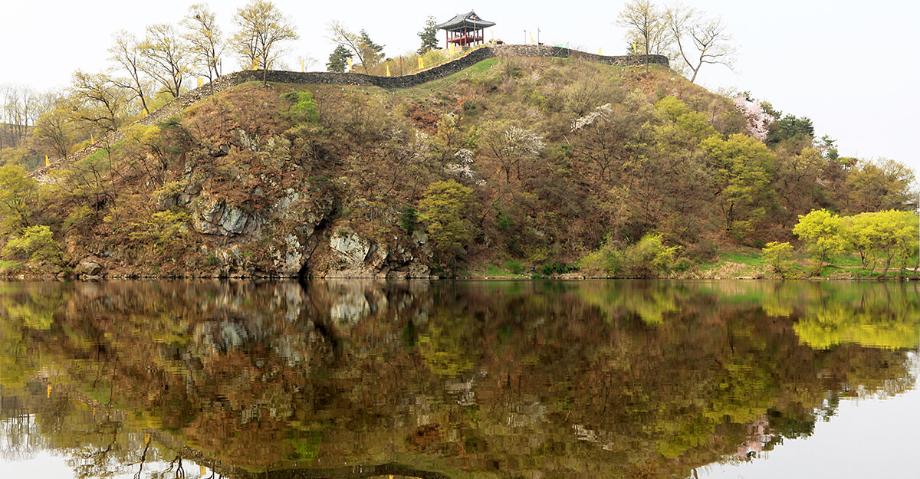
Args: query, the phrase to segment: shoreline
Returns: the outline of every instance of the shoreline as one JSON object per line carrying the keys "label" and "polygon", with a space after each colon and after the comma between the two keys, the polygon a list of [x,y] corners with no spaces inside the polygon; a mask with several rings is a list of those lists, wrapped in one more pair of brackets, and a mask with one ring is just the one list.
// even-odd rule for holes
{"label": "shoreline", "polygon": [[519,282],[557,281],[562,282],[599,281],[675,281],[682,282],[727,281],[814,282],[869,282],[906,283],[920,280],[920,276],[878,278],[856,277],[822,277],[780,278],[743,276],[739,277],[720,276],[704,277],[698,276],[672,277],[624,277],[569,274],[546,276],[496,275],[464,275],[452,277],[428,276],[430,277],[382,276],[275,276],[243,275],[218,276],[206,275],[171,275],[167,276],[145,275],[119,275],[89,276],[38,274],[16,274],[14,275],[0,275],[0,282],[80,282],[147,281],[237,281],[276,282],[329,280],[338,281],[379,281],[383,282],[422,281]]}

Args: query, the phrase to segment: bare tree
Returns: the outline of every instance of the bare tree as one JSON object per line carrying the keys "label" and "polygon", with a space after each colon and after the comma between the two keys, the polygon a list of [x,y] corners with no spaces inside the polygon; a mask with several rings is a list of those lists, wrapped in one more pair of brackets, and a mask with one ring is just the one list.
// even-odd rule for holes
{"label": "bare tree", "polygon": [[41,115],[36,122],[33,134],[37,143],[56,157],[66,159],[70,150],[74,143],[74,136],[72,114],[63,98],[59,98],[55,107]]}
{"label": "bare tree", "polygon": [[120,127],[125,116],[126,98],[123,94],[123,90],[116,85],[107,74],[91,74],[78,71],[73,76],[72,99],[75,103],[74,108],[75,117],[88,123],[92,126],[106,132],[114,132]]}
{"label": "bare tree", "polygon": [[719,64],[731,67],[735,51],[731,44],[732,38],[727,32],[725,27],[720,18],[706,18],[691,8],[677,6],[669,9],[666,15],[668,27],[681,59],[690,71],[690,81],[695,82],[700,70],[704,64]]}
{"label": "bare tree", "polygon": [[185,78],[189,71],[189,57],[188,50],[171,25],[167,24],[156,24],[148,27],[144,41],[140,45],[140,51],[144,60],[142,64],[143,70],[175,98],[181,94],[182,86]]}
{"label": "bare tree", "polygon": [[248,61],[250,66],[263,70],[263,81],[267,81],[267,70],[271,69],[282,53],[279,43],[295,39],[299,38],[293,26],[286,20],[281,12],[272,2],[264,0],[254,0],[236,12],[235,21],[239,29],[233,37],[232,43],[234,48],[244,63]]}
{"label": "bare tree", "polygon": [[665,14],[655,4],[648,0],[633,0],[624,7],[619,16],[619,24],[628,29],[627,38],[633,47],[634,51],[640,52],[646,56],[646,66],[648,70],[648,55],[660,54],[666,51],[672,41]]}
{"label": "bare tree", "polygon": [[221,58],[225,44],[223,34],[217,22],[215,13],[205,4],[194,4],[189,9],[188,16],[182,21],[186,31],[184,37],[188,44],[194,65],[202,71],[208,79],[209,83],[221,76],[222,64]]}
{"label": "bare tree", "polygon": [[149,115],[150,111],[147,101],[146,87],[143,77],[143,68],[140,44],[133,35],[125,31],[121,31],[115,35],[115,43],[110,49],[110,59],[118,65],[123,72],[127,74],[127,78],[112,77],[112,81],[117,86],[131,92],[134,98],[138,99],[143,110]]}

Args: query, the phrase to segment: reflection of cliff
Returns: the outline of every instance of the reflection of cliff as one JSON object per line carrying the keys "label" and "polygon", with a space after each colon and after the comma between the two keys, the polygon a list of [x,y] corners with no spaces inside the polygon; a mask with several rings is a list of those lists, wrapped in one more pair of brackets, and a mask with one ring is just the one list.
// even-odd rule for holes
{"label": "reflection of cliff", "polygon": [[[118,436],[120,461],[135,462],[144,444],[140,431],[167,431],[181,445],[197,450],[203,460],[243,469],[333,468],[346,464],[380,464],[396,461],[453,475],[499,470],[508,475],[602,475],[606,477],[682,477],[693,467],[736,454],[738,458],[773,447],[782,438],[812,434],[816,414],[833,416],[835,400],[865,390],[896,394],[913,383],[902,353],[870,346],[897,346],[890,339],[878,340],[890,330],[908,335],[899,345],[915,345],[920,326],[907,334],[917,312],[916,292],[889,285],[796,285],[792,288],[771,284],[594,282],[578,283],[390,283],[316,282],[304,288],[294,282],[273,284],[186,282],[27,285],[5,285],[0,291],[0,358],[12,370],[1,375],[4,387],[22,389],[39,378],[122,414],[97,417],[82,407],[33,391],[29,407],[40,419],[38,431],[52,449],[60,445],[56,438],[87,427],[50,419],[77,415],[100,430],[98,448]],[[843,331],[864,331],[876,321],[878,328],[872,337]],[[23,308],[39,311],[37,322]]]}

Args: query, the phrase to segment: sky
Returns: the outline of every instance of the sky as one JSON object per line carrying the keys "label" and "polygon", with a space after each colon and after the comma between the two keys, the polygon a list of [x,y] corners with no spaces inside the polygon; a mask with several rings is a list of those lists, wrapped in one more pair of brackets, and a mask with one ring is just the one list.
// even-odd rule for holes
{"label": "sky", "polygon": [[[782,111],[812,118],[819,136],[825,134],[837,139],[842,155],[873,159],[890,158],[907,164],[920,173],[920,156],[914,147],[920,108],[920,63],[915,59],[920,41],[920,2],[897,0],[776,0],[755,2],[744,0],[683,0],[683,4],[723,19],[733,36],[739,54],[732,70],[719,66],[704,67],[698,82],[709,89],[748,91]],[[608,54],[625,54],[625,31],[615,21],[626,0],[552,2],[547,0],[438,2],[426,1],[336,1],[273,0],[300,32],[300,39],[287,45],[286,64],[298,66],[300,56],[315,59],[310,69],[321,70],[332,48],[327,25],[336,19],[355,30],[363,28],[393,56],[417,49],[419,30],[429,14],[442,21],[472,8],[483,18],[498,23],[486,36],[510,43],[522,43],[539,29],[541,42]],[[25,85],[41,90],[66,87],[73,70],[100,71],[107,68],[107,50],[116,31],[125,30],[141,35],[146,25],[165,22],[178,23],[194,0],[0,0],[1,84]],[[233,30],[232,15],[247,0],[213,0],[209,1],[226,32]]]}

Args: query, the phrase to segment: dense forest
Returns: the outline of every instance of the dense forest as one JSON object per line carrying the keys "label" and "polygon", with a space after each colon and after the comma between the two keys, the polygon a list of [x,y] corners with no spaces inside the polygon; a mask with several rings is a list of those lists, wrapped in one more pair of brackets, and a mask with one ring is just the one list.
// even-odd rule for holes
{"label": "dense forest", "polygon": [[[447,78],[398,91],[362,86],[304,85],[252,82],[234,86],[180,108],[175,99],[189,90],[193,70],[206,82],[221,77],[224,47],[237,53],[241,65],[263,70],[278,68],[279,44],[297,34],[270,2],[256,1],[239,10],[233,35],[222,35],[207,7],[197,4],[180,26],[152,25],[142,40],[120,33],[112,49],[113,73],[76,72],[68,92],[40,96],[17,90],[7,96],[8,124],[0,157],[0,274],[103,276],[527,276],[540,275],[725,277],[771,275],[786,277],[917,276],[918,225],[914,173],[902,163],[855,158],[839,153],[832,138],[817,135],[811,121],[746,94],[722,95],[695,85],[698,68],[725,61],[731,52],[721,24],[688,11],[661,10],[646,1],[631,2],[620,18],[624,25],[655,25],[655,29],[630,28],[631,52],[670,55],[672,66],[610,66],[578,59],[501,57],[488,59]],[[337,23],[331,27],[338,46],[329,70],[346,66],[373,73],[388,61],[366,32],[353,33]],[[687,39],[706,31],[713,37],[690,54]],[[423,30],[418,66],[434,51]],[[271,38],[254,48],[252,38]],[[170,106],[169,115],[149,115]]]}

